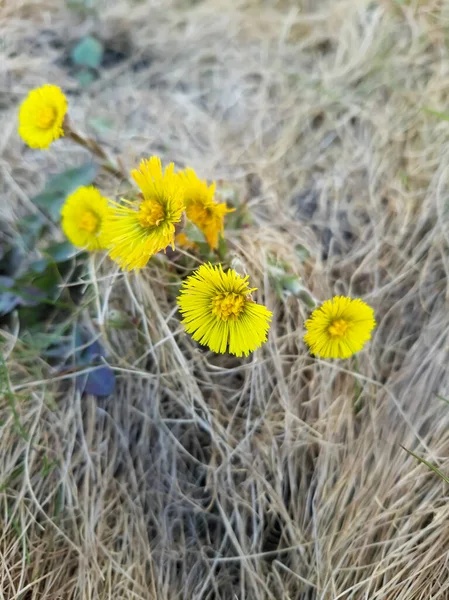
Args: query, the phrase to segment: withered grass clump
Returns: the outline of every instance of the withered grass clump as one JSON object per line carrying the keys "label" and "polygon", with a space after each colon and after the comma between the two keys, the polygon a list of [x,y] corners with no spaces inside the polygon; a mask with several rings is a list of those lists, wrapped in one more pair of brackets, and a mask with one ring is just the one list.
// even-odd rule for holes
{"label": "withered grass clump", "polygon": [[[447,190],[449,125],[430,111],[446,112],[449,63],[445,43],[446,10],[441,2],[261,1],[132,3],[121,0],[101,6],[100,20],[74,12],[55,0],[10,2],[0,7],[4,86],[0,107],[2,219],[11,227],[23,213],[37,210],[29,198],[41,191],[46,173],[86,159],[84,150],[35,152],[25,149],[16,134],[16,106],[29,88],[50,80],[76,96],[75,117],[132,165],[155,150],[166,159],[200,168],[206,179],[224,179],[247,205],[250,223],[227,234],[236,257],[243,262],[274,316],[268,344],[246,360],[204,353],[182,331],[173,305],[178,289],[167,284],[166,264],[157,262],[137,276],[119,274],[106,262],[96,271],[94,311],[83,318],[102,333],[118,383],[111,398],[79,397],[71,371],[55,372],[39,349],[39,339],[23,339],[16,323],[2,333],[0,428],[0,592],[4,598],[109,600],[362,599],[428,600],[448,597],[449,507],[445,483],[404,451],[403,446],[449,473],[449,408],[438,396],[449,399],[447,281],[449,232]],[[361,296],[375,309],[378,327],[363,353],[345,363],[312,359],[301,341],[308,312],[288,279],[280,285],[273,265],[283,265],[321,301],[334,295]],[[88,88],[78,87],[66,60],[75,39],[94,31],[115,54]],[[132,322],[132,327],[112,327],[117,315]]]}

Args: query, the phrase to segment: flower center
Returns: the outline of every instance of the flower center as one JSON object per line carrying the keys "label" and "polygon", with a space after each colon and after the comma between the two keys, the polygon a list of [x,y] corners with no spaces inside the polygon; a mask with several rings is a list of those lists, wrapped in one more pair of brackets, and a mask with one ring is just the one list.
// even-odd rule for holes
{"label": "flower center", "polygon": [[339,319],[332,322],[328,329],[329,334],[334,337],[342,337],[345,333],[349,327],[349,323],[343,319]]}
{"label": "flower center", "polygon": [[143,201],[140,206],[138,217],[141,225],[147,228],[157,226],[163,221],[165,217],[165,213],[164,209],[158,202],[150,201]]}
{"label": "flower center", "polygon": [[89,233],[94,233],[98,230],[100,222],[97,215],[90,211],[86,211],[82,217],[79,225],[80,229],[87,231]]}
{"label": "flower center", "polygon": [[231,292],[223,292],[212,298],[212,314],[213,314],[220,319],[225,321],[230,318],[234,320],[240,315],[244,308],[245,302],[245,297],[244,295]]}
{"label": "flower center", "polygon": [[48,129],[52,127],[55,121],[57,116],[56,111],[52,106],[44,106],[39,112],[37,116],[36,123],[39,128],[44,129]]}

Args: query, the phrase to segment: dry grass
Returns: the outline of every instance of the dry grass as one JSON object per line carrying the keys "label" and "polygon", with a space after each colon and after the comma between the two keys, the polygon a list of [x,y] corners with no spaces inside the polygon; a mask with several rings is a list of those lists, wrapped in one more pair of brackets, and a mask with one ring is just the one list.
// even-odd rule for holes
{"label": "dry grass", "polygon": [[[225,179],[251,207],[255,226],[228,234],[233,253],[244,262],[276,316],[268,344],[247,361],[207,355],[181,332],[172,293],[156,263],[140,276],[122,277],[105,264],[98,271],[98,295],[89,318],[105,324],[112,364],[118,376],[118,391],[112,399],[79,398],[69,377],[62,380],[10,329],[3,351],[8,373],[2,368],[0,416],[0,599],[166,600],[448,599],[449,507],[446,484],[403,451],[402,445],[449,471],[449,408],[434,395],[449,396],[447,274],[449,269],[447,191],[449,125],[422,111],[422,106],[445,111],[449,84],[448,11],[441,1],[234,0],[119,2],[100,5],[100,18],[80,19],[56,0],[9,0],[0,7],[2,37],[0,175],[3,218],[10,221],[33,208],[29,198],[42,189],[47,174],[86,159],[83,151],[60,143],[44,154],[24,149],[16,134],[16,104],[32,86],[51,80],[69,92],[72,118],[88,131],[92,118],[107,117],[115,124],[99,138],[130,167],[150,152],[194,166],[204,177]],[[294,296],[278,299],[266,274],[269,255],[285,260],[320,300],[337,293],[360,295],[375,307],[379,325],[373,341],[357,359],[341,363],[310,359],[302,342],[305,309]],[[130,56],[103,72],[101,78],[80,95],[61,58],[72,41],[91,31],[126,49]],[[119,307],[135,317],[140,332],[107,328],[109,309]],[[294,250],[299,243],[308,249],[312,258],[304,263]],[[114,183],[104,179],[102,187],[112,195]]]}

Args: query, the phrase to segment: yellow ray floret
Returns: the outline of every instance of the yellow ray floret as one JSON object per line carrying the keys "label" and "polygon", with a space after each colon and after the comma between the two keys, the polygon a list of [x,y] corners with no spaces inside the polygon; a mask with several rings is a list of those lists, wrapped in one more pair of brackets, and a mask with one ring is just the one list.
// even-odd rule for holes
{"label": "yellow ray floret", "polygon": [[248,276],[243,278],[230,268],[225,274],[221,265],[213,266],[209,263],[201,266],[189,277],[184,282],[178,299],[178,303],[186,331],[191,334],[194,340],[218,353],[228,352],[237,356],[247,355],[252,352],[266,341],[272,314],[265,306],[255,303],[251,298],[251,294],[257,288],[249,288]]}
{"label": "yellow ray floret", "polygon": [[189,239],[185,232],[179,232],[175,237],[175,245],[187,251],[194,251],[198,249],[198,245],[193,241]]}
{"label": "yellow ray floret", "polygon": [[100,192],[93,186],[81,187],[67,198],[61,211],[62,219],[62,228],[67,237],[75,246],[86,249],[91,251],[105,248],[105,244],[103,227],[108,213],[108,200],[101,196]]}
{"label": "yellow ray floret", "polygon": [[203,233],[211,249],[216,249],[218,246],[219,235],[223,235],[224,231],[224,218],[227,213],[234,210],[227,207],[226,203],[218,203],[214,201],[215,187],[215,182],[208,186],[206,182],[199,179],[193,169],[188,168],[181,174],[183,178],[185,186],[185,198],[187,218],[191,220]]}
{"label": "yellow ray floret", "polygon": [[179,222],[185,209],[184,202],[184,188],[182,180],[179,174],[175,174],[173,163],[167,166],[163,173],[160,159],[154,156],[147,160],[143,160],[140,165],[139,170],[133,170],[131,174],[141,190],[144,199],[136,201],[122,200],[123,204],[113,203],[106,229],[108,246],[111,258],[117,262],[125,270],[140,269],[146,265],[150,257],[170,245],[174,248],[175,224]]}
{"label": "yellow ray floret", "polygon": [[371,337],[371,332],[376,325],[373,309],[361,300],[336,295],[333,299],[325,301],[321,306],[315,309],[305,324],[307,331],[304,339],[313,354],[323,358],[347,358],[359,351]]}
{"label": "yellow ray floret", "polygon": [[27,98],[22,102],[19,112],[19,134],[26,144],[32,148],[47,149],[51,143],[64,135],[63,124],[64,118],[67,111],[67,100],[61,89],[54,85],[47,84],[29,92]]}

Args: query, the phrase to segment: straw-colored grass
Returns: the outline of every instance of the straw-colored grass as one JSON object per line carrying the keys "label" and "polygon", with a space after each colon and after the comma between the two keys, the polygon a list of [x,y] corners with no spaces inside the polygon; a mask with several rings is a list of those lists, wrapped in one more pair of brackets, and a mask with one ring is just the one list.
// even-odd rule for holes
{"label": "straw-colored grass", "polygon": [[[27,150],[16,136],[17,105],[31,87],[52,81],[68,92],[71,116],[81,129],[92,132],[92,119],[107,118],[113,127],[96,135],[129,169],[150,152],[195,168],[204,178],[224,180],[251,209],[253,226],[227,233],[231,250],[245,265],[275,317],[268,344],[246,361],[205,353],[182,332],[171,289],[157,260],[139,275],[122,276],[107,260],[96,268],[96,297],[83,318],[97,331],[106,332],[110,362],[119,377],[115,396],[103,400],[76,394],[72,375],[56,374],[13,326],[8,330],[2,350],[0,422],[0,596],[1,600],[62,599],[103,600],[338,600],[433,600],[449,598],[449,506],[446,484],[403,450],[402,445],[449,473],[449,407],[435,395],[449,397],[448,366],[448,123],[422,109],[446,111],[449,85],[448,6],[441,0],[352,0],[240,0],[97,2],[97,16],[82,17],[56,0],[9,0],[1,5],[0,184],[3,219],[9,222],[34,209],[29,199],[42,189],[48,174],[86,160],[85,152],[61,141],[45,152]],[[277,297],[267,271],[270,256],[286,262],[320,301],[339,293],[361,297],[375,308],[379,324],[373,340],[355,361],[312,360],[302,341],[307,310],[296,296]],[[92,32],[128,55],[80,93],[64,59],[73,41]],[[133,317],[134,329],[108,328],[110,309],[118,309]],[[107,178],[98,181],[105,193],[113,195],[115,183]],[[311,253],[306,262],[294,248],[300,244]]]}

